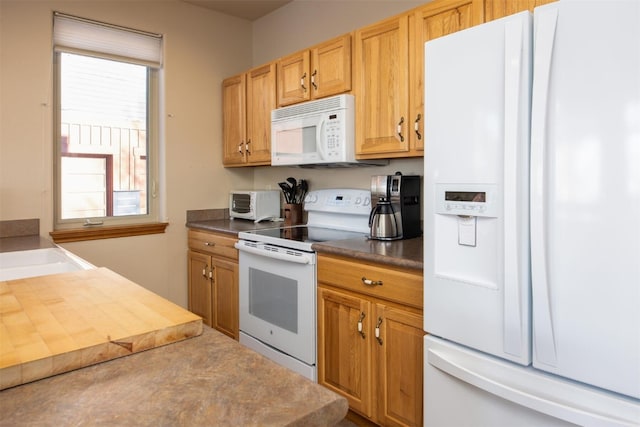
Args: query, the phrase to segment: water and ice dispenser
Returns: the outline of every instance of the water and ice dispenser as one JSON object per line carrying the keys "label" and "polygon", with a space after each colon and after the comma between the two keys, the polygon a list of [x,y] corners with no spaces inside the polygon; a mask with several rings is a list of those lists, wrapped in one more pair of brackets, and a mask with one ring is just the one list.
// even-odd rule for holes
{"label": "water and ice dispenser", "polygon": [[495,256],[502,239],[502,227],[500,226],[497,184],[453,184],[435,183],[435,214],[434,234],[436,253],[434,269],[436,274],[441,277],[493,288],[497,287],[498,273]]}

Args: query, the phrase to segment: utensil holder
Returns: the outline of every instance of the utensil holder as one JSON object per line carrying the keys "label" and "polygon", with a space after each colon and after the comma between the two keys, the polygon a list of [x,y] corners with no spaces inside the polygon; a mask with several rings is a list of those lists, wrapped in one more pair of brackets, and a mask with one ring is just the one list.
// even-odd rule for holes
{"label": "utensil holder", "polygon": [[284,204],[284,221],[285,225],[297,225],[302,224],[302,204]]}

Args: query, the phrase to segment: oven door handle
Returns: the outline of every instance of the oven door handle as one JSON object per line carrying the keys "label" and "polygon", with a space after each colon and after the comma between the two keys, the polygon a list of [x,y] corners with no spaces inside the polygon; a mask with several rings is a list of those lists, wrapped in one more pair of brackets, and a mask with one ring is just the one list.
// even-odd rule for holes
{"label": "oven door handle", "polygon": [[310,264],[313,262],[309,257],[305,256],[282,254],[282,253],[263,250],[248,246],[243,245],[238,242],[234,244],[235,249],[256,255],[280,260],[288,262],[293,262],[301,264]]}

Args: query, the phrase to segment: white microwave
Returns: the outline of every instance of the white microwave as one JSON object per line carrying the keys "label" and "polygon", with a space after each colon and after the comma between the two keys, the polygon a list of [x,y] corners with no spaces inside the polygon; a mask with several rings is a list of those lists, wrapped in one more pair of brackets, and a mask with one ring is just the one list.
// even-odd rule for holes
{"label": "white microwave", "polygon": [[229,215],[231,219],[236,218],[252,220],[256,222],[269,219],[280,218],[280,191],[274,190],[255,190],[253,191],[231,191],[229,197]]}
{"label": "white microwave", "polygon": [[271,166],[349,166],[371,164],[387,164],[387,161],[365,161],[361,162],[355,159],[355,104],[353,95],[344,94],[307,102],[272,110],[271,117]]}

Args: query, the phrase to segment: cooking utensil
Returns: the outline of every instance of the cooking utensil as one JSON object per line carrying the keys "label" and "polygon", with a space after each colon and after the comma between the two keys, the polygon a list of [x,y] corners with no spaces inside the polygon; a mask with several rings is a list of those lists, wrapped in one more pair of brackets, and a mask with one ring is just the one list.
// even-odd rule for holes
{"label": "cooking utensil", "polygon": [[282,190],[284,195],[285,201],[287,203],[292,203],[291,198],[291,187],[289,183],[287,182],[280,182],[278,184]]}
{"label": "cooking utensil", "polygon": [[297,190],[298,186],[297,181],[294,177],[289,177],[285,180],[291,185],[290,202],[291,203],[298,203],[296,199],[297,195]]}
{"label": "cooking utensil", "polygon": [[308,191],[308,183],[305,179],[301,179],[298,187],[300,191],[299,198],[299,203],[303,203],[305,199],[306,195]]}

